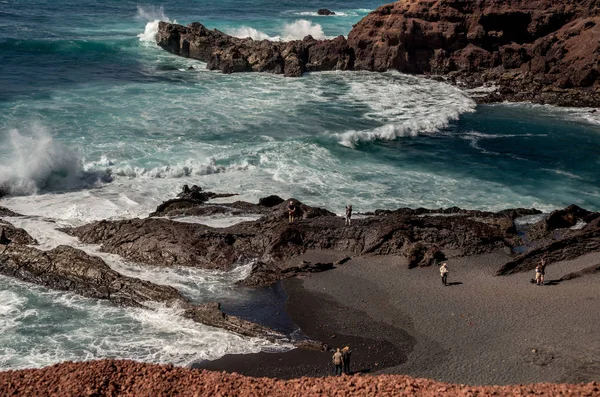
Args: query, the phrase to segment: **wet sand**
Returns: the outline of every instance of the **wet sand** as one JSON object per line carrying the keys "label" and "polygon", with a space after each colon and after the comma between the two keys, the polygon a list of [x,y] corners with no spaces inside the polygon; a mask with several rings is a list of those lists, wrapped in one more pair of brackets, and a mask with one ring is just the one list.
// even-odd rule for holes
{"label": "wet sand", "polygon": [[[289,280],[283,284],[288,297],[287,311],[304,333],[333,346],[350,345],[353,351],[352,368],[366,372],[403,374],[448,382],[478,385],[547,382],[579,382],[600,380],[600,339],[597,334],[600,321],[600,274],[594,274],[568,281],[556,282],[563,275],[600,263],[600,253],[589,254],[574,260],[551,264],[547,267],[546,280],[550,285],[538,287],[530,283],[533,274],[526,273],[497,277],[493,274],[509,258],[504,252],[473,257],[449,259],[450,286],[443,287],[436,267],[408,269],[403,258],[387,256],[362,257],[354,259],[331,271],[313,275],[305,280]],[[242,357],[228,356],[202,367],[257,376],[288,377],[329,375],[331,370],[330,353],[295,350],[287,353],[247,355]]]}

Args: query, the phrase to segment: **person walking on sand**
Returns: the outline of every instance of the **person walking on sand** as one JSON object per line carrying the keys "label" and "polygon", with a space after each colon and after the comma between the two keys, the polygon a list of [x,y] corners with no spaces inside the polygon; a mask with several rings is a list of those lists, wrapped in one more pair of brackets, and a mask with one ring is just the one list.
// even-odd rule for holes
{"label": "person walking on sand", "polygon": [[350,346],[346,346],[342,349],[343,369],[343,370],[346,375],[350,375],[350,361],[351,353],[352,353],[349,347]]}
{"label": "person walking on sand", "polygon": [[443,285],[446,286],[447,284],[447,279],[449,271],[447,267],[447,263],[445,261],[440,267],[439,269],[442,280]]}
{"label": "person walking on sand", "polygon": [[545,260],[546,259],[542,258],[540,263],[541,271],[540,281],[540,285],[544,285],[545,273],[545,266],[546,268]]}
{"label": "person walking on sand", "polygon": [[535,277],[537,287],[542,285],[542,268],[541,264],[538,264],[535,269]]}
{"label": "person walking on sand", "polygon": [[344,361],[343,360],[343,356],[339,348],[337,348],[336,352],[333,354],[332,361],[334,365],[335,376],[341,376],[343,371],[343,365]]}
{"label": "person walking on sand", "polygon": [[352,209],[352,205],[348,205],[345,209],[345,225],[350,226],[351,224]]}
{"label": "person walking on sand", "polygon": [[288,207],[289,223],[293,223],[295,220],[296,215],[297,213],[297,209],[293,202],[294,201],[290,201]]}

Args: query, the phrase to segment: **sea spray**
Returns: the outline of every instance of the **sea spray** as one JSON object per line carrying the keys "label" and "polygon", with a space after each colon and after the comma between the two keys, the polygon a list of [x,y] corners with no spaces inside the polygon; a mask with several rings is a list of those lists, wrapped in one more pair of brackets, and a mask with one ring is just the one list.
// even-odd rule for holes
{"label": "sea spray", "polygon": [[304,19],[300,19],[288,24],[284,24],[279,35],[271,36],[263,32],[252,27],[244,26],[237,28],[228,29],[224,32],[237,38],[245,38],[249,37],[255,40],[288,41],[297,40],[301,40],[309,35],[318,40],[327,39],[331,37],[326,36],[321,25]]}
{"label": "sea spray", "polygon": [[[142,7],[138,5],[136,18],[145,21],[147,21],[144,32],[138,35],[140,41],[145,42],[150,42],[154,43],[156,40],[156,35],[158,32],[158,26],[160,21],[168,22],[172,21],[165,15],[163,7],[152,7],[148,8]],[[174,20],[173,23],[177,23]]]}
{"label": "sea spray", "polygon": [[87,187],[99,182],[110,182],[110,177],[103,173],[84,171],[81,159],[72,149],[53,139],[45,127],[34,123],[26,134],[14,129],[9,131],[3,141],[9,142],[0,160],[0,192],[11,195],[26,195],[35,194],[41,191],[63,191]]}

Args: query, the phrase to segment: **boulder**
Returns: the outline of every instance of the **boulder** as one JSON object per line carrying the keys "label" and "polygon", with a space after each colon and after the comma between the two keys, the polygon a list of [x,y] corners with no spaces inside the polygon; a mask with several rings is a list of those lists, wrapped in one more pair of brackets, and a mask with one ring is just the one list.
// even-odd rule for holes
{"label": "boulder", "polygon": [[264,197],[259,199],[258,205],[270,208],[278,205],[283,203],[284,199],[276,195],[269,195],[271,196]]}
{"label": "boulder", "polygon": [[335,12],[332,11],[328,9],[322,8],[324,9],[319,9],[317,12],[318,15],[323,16],[328,16],[335,15]]}

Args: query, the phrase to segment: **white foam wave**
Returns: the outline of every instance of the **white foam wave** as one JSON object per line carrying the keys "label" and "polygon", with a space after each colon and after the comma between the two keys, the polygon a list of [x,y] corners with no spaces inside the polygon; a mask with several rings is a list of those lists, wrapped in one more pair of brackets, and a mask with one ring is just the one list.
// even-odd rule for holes
{"label": "white foam wave", "polygon": [[2,151],[2,159],[0,165],[0,191],[12,195],[28,195],[35,194],[42,190],[47,191],[62,191],[91,186],[100,182],[106,182],[110,180],[109,176],[102,172],[92,172],[84,170],[80,156],[72,149],[55,140],[44,127],[38,124],[33,124],[27,134],[15,129],[8,132],[7,137],[1,140],[9,143]]}
{"label": "white foam wave", "polygon": [[148,21],[145,26],[144,32],[138,35],[140,41],[145,42],[150,42],[155,43],[156,39],[156,35],[158,32],[158,25],[160,21],[170,22],[170,19],[165,15],[163,7],[155,7],[145,8],[137,5],[137,13],[136,18],[141,20]]}
{"label": "white foam wave", "polygon": [[330,38],[325,34],[321,25],[304,19],[300,19],[291,23],[283,25],[280,35],[271,36],[254,28],[246,26],[226,30],[225,33],[235,37],[244,38],[250,37],[255,40],[286,41],[300,40],[309,35],[318,40]]}
{"label": "white foam wave", "polygon": [[368,130],[352,130],[336,135],[340,144],[353,148],[360,142],[365,142],[377,140],[393,140],[400,137],[413,136],[423,133],[434,133],[448,126],[450,121],[458,119],[461,114],[475,111],[475,102],[456,87],[422,78],[402,75],[394,72],[382,75],[376,74],[366,74],[363,81],[349,81],[350,91],[345,95],[345,99],[368,108],[363,118],[379,121],[384,125]]}
{"label": "white foam wave", "polygon": [[[73,294],[49,290],[2,276],[0,276],[0,298],[6,298],[10,305],[2,304],[7,309],[0,311],[0,324],[14,324],[0,333],[0,345],[7,347],[0,350],[0,370],[40,367],[64,361],[81,361],[106,358],[130,359],[145,362],[185,365],[204,359],[215,359],[227,354],[238,354],[256,352],[266,349],[285,349],[290,347],[275,345],[262,339],[242,337],[225,331],[202,325],[181,317],[177,310],[161,307],[152,310],[115,307],[108,303],[85,298]],[[32,312],[33,308],[44,306],[44,311]],[[33,332],[41,328],[45,332]]]}
{"label": "white foam wave", "polygon": [[105,172],[112,176],[134,178],[138,177],[147,178],[180,178],[194,176],[200,176],[216,174],[231,171],[240,171],[247,170],[250,166],[247,164],[239,164],[228,166],[216,165],[216,159],[210,158],[205,164],[194,160],[186,160],[183,164],[167,165],[150,168],[131,166],[114,166],[106,169]]}

